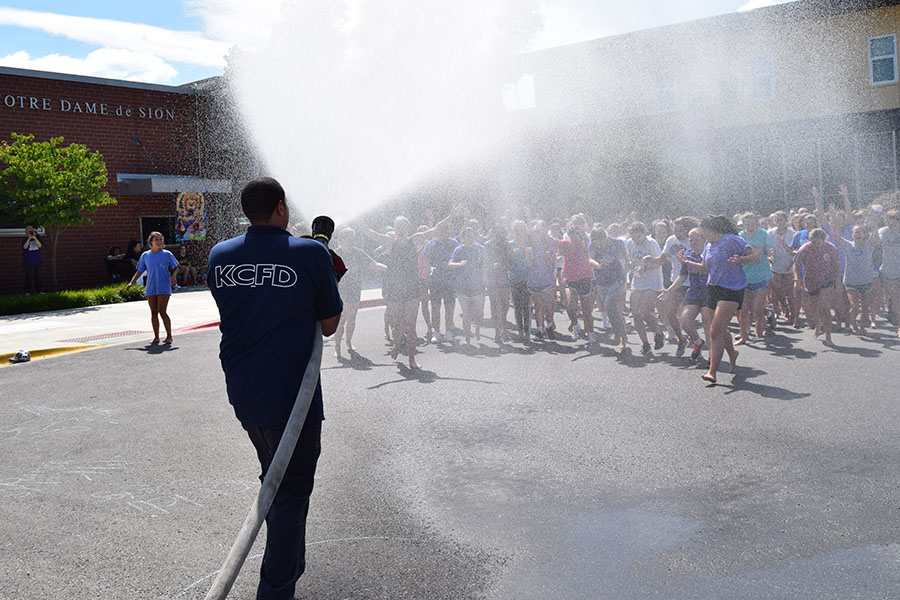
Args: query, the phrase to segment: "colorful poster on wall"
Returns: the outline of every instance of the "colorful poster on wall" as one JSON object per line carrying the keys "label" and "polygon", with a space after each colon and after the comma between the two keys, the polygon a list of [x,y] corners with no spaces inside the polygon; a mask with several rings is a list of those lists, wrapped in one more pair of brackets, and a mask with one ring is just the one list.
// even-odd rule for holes
{"label": "colorful poster on wall", "polygon": [[176,241],[201,241],[206,239],[207,221],[206,205],[204,194],[198,193],[183,192],[178,194],[176,198]]}

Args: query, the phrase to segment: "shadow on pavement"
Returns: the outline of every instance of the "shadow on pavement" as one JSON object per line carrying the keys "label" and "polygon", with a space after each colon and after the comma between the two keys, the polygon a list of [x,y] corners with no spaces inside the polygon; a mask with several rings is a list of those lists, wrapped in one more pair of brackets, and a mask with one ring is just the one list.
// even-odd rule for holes
{"label": "shadow on pavement", "polygon": [[177,345],[171,344],[163,344],[147,344],[141,347],[132,347],[126,348],[126,350],[141,351],[151,355],[156,355],[179,349]]}
{"label": "shadow on pavement", "polygon": [[746,391],[767,398],[782,400],[796,400],[809,397],[811,393],[799,393],[780,387],[756,383],[747,380],[769,374],[765,371],[737,365],[738,366],[729,383],[723,382],[721,373],[716,384],[711,385],[707,387],[722,387],[727,389],[726,395],[736,392]]}
{"label": "shadow on pavement", "polygon": [[467,382],[491,385],[499,385],[501,382],[474,379],[451,377],[441,377],[435,372],[423,369],[411,369],[405,365],[399,362],[398,367],[401,378],[396,380],[386,381],[366,388],[370,390],[377,389],[388,385],[413,381],[421,383],[428,384],[438,381],[452,381]]}
{"label": "shadow on pavement", "polygon": [[370,359],[354,351],[348,351],[348,356],[343,355],[336,360],[340,364],[322,368],[321,370],[329,370],[349,368],[360,371],[367,371],[371,370],[375,367],[390,367],[393,363],[375,363]]}

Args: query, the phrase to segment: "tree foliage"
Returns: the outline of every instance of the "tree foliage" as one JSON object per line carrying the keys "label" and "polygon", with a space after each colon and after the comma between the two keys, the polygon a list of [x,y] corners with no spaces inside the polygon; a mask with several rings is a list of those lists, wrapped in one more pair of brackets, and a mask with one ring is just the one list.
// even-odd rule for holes
{"label": "tree foliage", "polygon": [[108,173],[103,157],[98,153],[81,144],[62,145],[65,139],[57,137],[44,142],[35,141],[34,136],[12,133],[12,142],[0,143],[0,197],[3,201],[5,214],[15,222],[24,225],[29,224],[45,228],[49,234],[52,275],[54,286],[56,285],[56,252],[59,235],[70,226],[78,226],[93,223],[86,213],[95,211],[102,206],[117,203],[102,189],[108,182]]}
{"label": "tree foliage", "polygon": [[101,189],[107,184],[108,174],[102,155],[81,144],[73,144],[63,147],[64,138],[59,137],[43,142],[36,142],[33,135],[21,135],[12,133],[13,142],[0,144],[0,162],[5,167],[0,173],[0,194],[8,203],[7,210],[24,224],[29,223],[46,227],[63,227],[93,223],[85,212],[94,211],[101,206],[116,203],[114,199]]}

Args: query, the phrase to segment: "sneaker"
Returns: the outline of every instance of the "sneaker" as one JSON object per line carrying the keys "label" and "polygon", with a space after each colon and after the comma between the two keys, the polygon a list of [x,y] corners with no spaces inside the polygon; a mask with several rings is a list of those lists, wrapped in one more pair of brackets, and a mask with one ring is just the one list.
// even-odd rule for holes
{"label": "sneaker", "polygon": [[702,339],[695,342],[692,346],[692,353],[690,357],[692,361],[696,361],[701,355],[701,350],[704,344]]}
{"label": "sneaker", "polygon": [[573,327],[572,336],[572,341],[579,341],[581,338],[581,332],[582,334],[581,327],[577,324]]}
{"label": "sneaker", "polygon": [[592,331],[589,335],[588,342],[589,340],[589,344],[593,344],[597,343],[598,339],[597,333]]}
{"label": "sneaker", "polygon": [[682,341],[678,343],[675,354],[676,357],[681,357],[684,355],[686,348],[687,343],[686,341]]}
{"label": "sneaker", "polygon": [[643,343],[641,352],[643,355],[647,355],[651,354],[651,347],[649,343],[650,342],[646,342],[644,343]]}
{"label": "sneaker", "polygon": [[774,311],[768,308],[766,317],[767,327],[768,331],[774,331],[776,324],[776,319]]}
{"label": "sneaker", "polygon": [[177,284],[174,286],[174,290],[178,290],[181,289],[181,286]]}
{"label": "sneaker", "polygon": [[452,342],[454,338],[452,332],[448,330],[445,334],[444,337],[444,341],[448,342]]}
{"label": "sneaker", "polygon": [[534,333],[535,339],[538,341],[543,341],[544,337],[544,333],[541,329],[537,329]]}
{"label": "sneaker", "polygon": [[607,313],[603,312],[605,313],[601,313],[602,323],[603,328],[608,329],[612,328],[611,327],[611,326],[608,319]]}
{"label": "sneaker", "polygon": [[439,332],[434,332],[431,337],[430,340],[432,343],[436,344],[440,343],[441,339]]}
{"label": "sneaker", "polygon": [[511,341],[511,337],[508,332],[503,332],[502,337],[502,341],[505,343],[510,343]]}
{"label": "sneaker", "polygon": [[665,342],[665,335],[660,331],[654,334],[654,348],[658,350],[664,346]]}

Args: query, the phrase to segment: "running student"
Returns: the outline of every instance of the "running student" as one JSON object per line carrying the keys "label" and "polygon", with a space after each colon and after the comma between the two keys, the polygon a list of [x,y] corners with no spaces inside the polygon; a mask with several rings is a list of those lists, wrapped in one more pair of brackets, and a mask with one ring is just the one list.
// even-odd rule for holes
{"label": "running student", "polygon": [[619,351],[624,351],[627,343],[627,336],[623,313],[619,306],[620,301],[624,298],[626,291],[626,277],[623,263],[628,257],[624,242],[615,238],[611,239],[602,227],[597,227],[591,230],[591,243],[589,247],[590,262],[593,268],[598,300],[602,303],[606,310],[610,326],[613,332],[614,338],[613,343],[618,345]]}
{"label": "running student", "polygon": [[850,305],[849,314],[852,332],[862,335],[867,335],[866,327],[870,318],[870,303],[875,275],[874,258],[875,249],[880,243],[880,237],[877,230],[873,229],[871,236],[867,238],[866,229],[861,225],[856,225],[852,227],[851,239],[847,239],[839,234],[833,237],[845,256],[845,263],[843,281]]}
{"label": "running student", "polygon": [[476,238],[476,231],[470,227],[465,227],[459,237],[461,245],[454,249],[448,264],[449,268],[455,272],[455,292],[461,305],[465,340],[466,345],[471,345],[472,330],[474,326],[474,336],[476,341],[480,339],[480,329],[483,319],[485,292],[484,276],[485,272],[486,254],[483,246],[475,242]]}
{"label": "running student", "polygon": [[371,258],[368,254],[356,245],[356,235],[354,230],[350,228],[343,228],[337,235],[338,247],[336,251],[341,257],[347,269],[344,275],[338,283],[341,298],[344,306],[342,316],[337,326],[334,341],[335,345],[334,354],[336,358],[341,358],[341,351],[342,339],[345,335],[347,350],[352,353],[356,353],[356,348],[352,343],[352,338],[355,331],[355,322],[361,299],[362,275],[363,271],[370,271],[374,273],[384,273],[387,267]]}
{"label": "running student", "polygon": [[518,332],[518,341],[528,342],[530,338],[530,294],[527,286],[528,266],[526,253],[528,244],[528,235],[527,226],[524,221],[518,220],[512,223],[512,239],[509,244],[510,254],[510,265],[509,278],[514,314]]}
{"label": "running student", "polygon": [[647,235],[644,223],[636,222],[629,229],[631,237],[625,244],[633,270],[631,306],[635,328],[642,343],[642,353],[646,355],[652,351],[647,336],[647,329],[652,330],[654,334],[654,346],[657,350],[663,347],[665,339],[654,312],[656,300],[663,288],[663,279],[662,270],[657,259],[661,253],[658,243]]}
{"label": "running student", "polygon": [[793,323],[797,308],[796,301],[794,296],[792,279],[794,250],[791,246],[795,232],[789,225],[788,215],[783,211],[778,211],[773,215],[775,227],[768,231],[772,253],[772,260],[771,267],[773,274],[771,281],[769,297],[776,314],[780,314],[788,323]]}
{"label": "running student", "polygon": [[491,320],[495,330],[495,343],[508,343],[510,339],[508,334],[506,321],[510,305],[510,292],[509,273],[511,265],[511,252],[505,230],[501,224],[497,223],[489,232],[489,240],[485,243],[486,259],[486,282],[490,305]]}
{"label": "running student", "polygon": [[437,343],[441,341],[440,328],[441,305],[444,307],[445,325],[445,341],[452,341],[453,337],[452,331],[455,327],[453,313],[455,305],[453,274],[449,264],[453,253],[460,244],[456,239],[450,237],[450,223],[446,220],[437,224],[434,229],[435,237],[425,243],[423,254],[425,265],[429,272],[429,293],[431,300],[431,312],[433,332],[432,342]]}
{"label": "running student", "polygon": [[538,223],[530,233],[530,244],[525,255],[529,266],[527,281],[527,286],[533,302],[535,323],[536,328],[535,335],[538,340],[543,340],[545,336],[545,326],[548,340],[553,338],[553,315],[555,307],[555,273],[556,255],[553,241],[543,227],[543,223]]}
{"label": "running student", "polygon": [[742,215],[742,222],[743,228],[739,235],[751,246],[757,249],[759,258],[756,262],[742,265],[747,279],[747,286],[739,319],[740,325],[740,333],[736,345],[746,344],[755,321],[756,325],[756,337],[762,337],[765,324],[765,308],[768,284],[772,274],[769,258],[772,248],[768,232],[764,229],[760,228],[757,216],[751,212]]}
{"label": "running student", "polygon": [[[682,331],[679,317],[689,281],[685,276],[680,287],[669,285],[666,289],[670,292],[660,296],[657,304],[660,318],[665,326],[670,327],[675,336],[678,344],[675,355],[679,357],[683,355],[688,342]],[[682,265],[678,259],[678,255],[689,247],[688,232],[697,227],[699,223],[691,217],[680,217],[673,222],[673,233],[665,240],[661,255],[656,261],[665,269],[667,263],[671,265],[671,281],[675,281],[682,273]]]}
{"label": "running student", "polygon": [[[892,306],[895,315],[900,316],[900,211],[893,209],[886,213],[886,225],[878,230],[882,247],[882,260],[879,273],[882,280],[886,297],[888,301]],[[900,329],[897,334],[900,335]]]}
{"label": "running student", "polygon": [[708,274],[701,268],[681,263],[684,261],[693,265],[698,265],[702,263],[702,254],[705,244],[701,228],[692,228],[688,235],[689,246],[677,256],[679,264],[683,267],[678,276],[672,284],[663,294],[669,294],[672,289],[677,290],[687,282],[687,287],[680,316],[680,325],[692,341],[691,361],[695,361],[701,357],[701,352],[704,345],[704,336],[700,336],[695,324],[697,315],[701,315],[702,324],[707,338],[709,329],[708,314],[702,311],[707,299],[707,280]]}
{"label": "running student", "polygon": [[563,257],[563,274],[569,293],[567,304],[567,311],[570,321],[569,329],[572,333],[572,341],[578,341],[581,337],[582,331],[578,324],[578,315],[577,311],[580,303],[584,327],[584,331],[588,336],[590,343],[595,343],[596,335],[593,330],[593,272],[589,263],[588,252],[589,239],[585,229],[586,223],[583,217],[576,215],[571,218],[567,225],[567,231],[568,239],[558,239],[554,241],[557,253]]}
{"label": "running student", "polygon": [[155,344],[159,343],[159,319],[161,316],[167,337],[163,340],[164,344],[172,344],[172,332],[170,319],[167,313],[167,307],[172,293],[172,289],[176,282],[176,271],[179,263],[172,253],[164,249],[165,241],[163,235],[159,232],[153,231],[148,237],[149,250],[140,255],[137,265],[136,270],[131,280],[125,287],[125,291],[129,290],[143,272],[147,274],[145,293],[151,312],[151,321],[154,337],[150,343]]}
{"label": "running student", "polygon": [[804,289],[808,297],[812,317],[815,322],[814,336],[819,337],[824,330],[826,345],[832,345],[831,333],[832,325],[831,313],[832,297],[836,282],[841,273],[839,256],[837,248],[827,240],[825,229],[817,228],[810,232],[810,241],[803,245],[796,254],[794,268],[796,285]]}
{"label": "running student", "polygon": [[682,262],[695,270],[708,273],[706,305],[703,309],[709,326],[710,360],[708,372],[700,377],[711,383],[716,383],[718,367],[725,352],[730,356],[730,373],[735,371],[738,355],[728,329],[729,324],[742,306],[746,285],[746,276],[741,265],[756,262],[759,257],[759,251],[750,246],[739,236],[731,219],[723,215],[705,218],[701,223],[702,234],[707,241],[699,264],[682,257]]}

